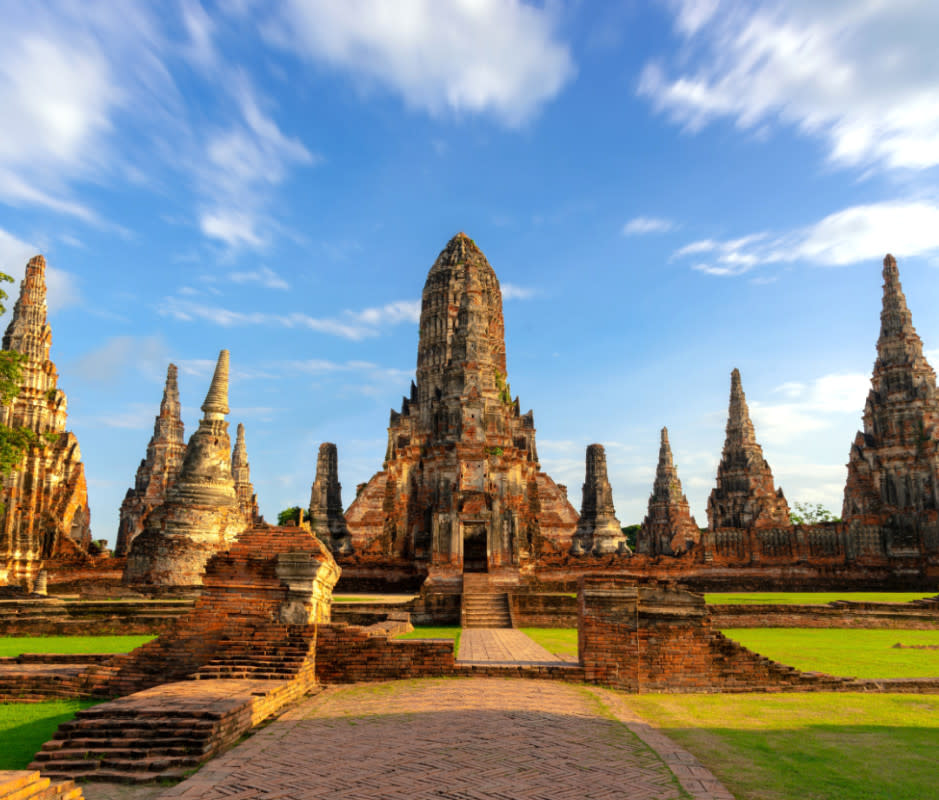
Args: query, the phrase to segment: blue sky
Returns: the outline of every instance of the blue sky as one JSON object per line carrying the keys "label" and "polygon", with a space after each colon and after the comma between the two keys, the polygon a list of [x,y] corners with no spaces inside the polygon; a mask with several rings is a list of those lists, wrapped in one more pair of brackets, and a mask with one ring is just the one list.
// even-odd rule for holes
{"label": "blue sky", "polygon": [[790,2],[524,2],[488,0],[83,2],[0,2],[4,25],[0,33],[0,269],[19,277],[32,253],[48,257],[53,353],[85,462],[95,536],[115,539],[118,507],[146,448],[169,360],[178,364],[187,435],[193,431],[218,349],[232,352],[231,423],[244,422],[253,479],[264,515],[308,501],[319,441],[337,442],[345,503],[382,463],[389,407],[398,407],[415,368],[420,291],[430,266],[451,235],[465,230],[485,252],[503,284],[509,379],[524,409],[534,408],[541,462],[579,508],[585,445],[605,443],[618,515],[624,524],[642,521],[654,473],[660,427],[667,424],[681,479],[700,525],[723,443],[730,370],[739,366],[764,454],[790,501],[821,502],[839,512],[849,447],[861,422],[879,325],[882,256],[895,253],[913,316],[933,365],[939,360],[939,48],[939,5],[929,0]]}

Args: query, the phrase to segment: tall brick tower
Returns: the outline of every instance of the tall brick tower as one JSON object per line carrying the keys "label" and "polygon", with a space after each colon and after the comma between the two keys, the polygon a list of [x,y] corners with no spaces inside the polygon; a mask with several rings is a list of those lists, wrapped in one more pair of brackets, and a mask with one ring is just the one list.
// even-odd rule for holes
{"label": "tall brick tower", "polygon": [[65,394],[57,385],[57,370],[50,357],[52,333],[47,318],[45,263],[43,256],[37,255],[28,262],[9,324],[2,341],[2,348],[25,356],[19,394],[0,410],[0,421],[11,427],[28,429],[36,435],[35,443],[29,447],[22,462],[2,483],[0,522],[0,582],[31,582],[43,559],[83,553],[91,541],[86,481],[78,442],[73,433],[66,431],[67,401]]}
{"label": "tall brick tower", "polygon": [[863,431],[858,433],[851,448],[844,496],[843,519],[853,526],[872,526],[885,528],[889,553],[896,555],[918,552],[920,536],[925,535],[932,549],[939,547],[939,533],[936,529],[936,510],[939,503],[939,403],[935,373],[924,357],[922,342],[915,329],[900,282],[896,260],[889,253],[883,260],[883,300],[880,332],[870,389],[863,414]]}
{"label": "tall brick tower", "polygon": [[432,266],[423,289],[416,380],[398,412],[391,411],[386,455],[382,470],[372,477],[345,514],[354,550],[414,561],[441,572],[490,571],[523,567],[545,550],[568,551],[578,515],[554,481],[539,469],[532,412],[521,413],[518,399],[512,399],[507,381],[502,298],[498,279],[481,250],[462,232],[450,241]]}

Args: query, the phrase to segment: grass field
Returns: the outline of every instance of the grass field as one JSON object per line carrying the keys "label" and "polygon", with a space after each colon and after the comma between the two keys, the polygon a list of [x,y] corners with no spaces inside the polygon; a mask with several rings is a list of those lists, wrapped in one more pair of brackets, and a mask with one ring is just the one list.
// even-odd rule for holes
{"label": "grass field", "polygon": [[741,593],[707,593],[705,597],[707,604],[729,604],[733,605],[746,604],[825,604],[830,602],[844,600],[856,602],[905,603],[915,600],[935,596],[938,592],[775,592],[743,592]]}
{"label": "grass field", "polygon": [[18,656],[24,653],[105,654],[126,653],[156,637],[149,635],[134,635],[132,636],[60,636],[38,637],[0,637],[0,657]]}
{"label": "grass field", "polygon": [[578,632],[576,628],[522,628],[521,631],[547,650],[557,655],[578,655]]}
{"label": "grass field", "polygon": [[59,724],[72,718],[78,710],[95,705],[97,701],[81,700],[60,700],[36,703],[12,703],[0,704],[0,770],[20,770],[25,769],[44,742],[51,738]]}
{"label": "grass field", "polygon": [[403,634],[397,637],[399,639],[454,639],[454,652],[458,654],[461,632],[461,628],[457,626],[440,626],[436,627],[428,626],[415,627],[411,633]]}
{"label": "grass field", "polygon": [[[727,629],[722,632],[752,650],[782,663],[809,671],[818,671],[841,676],[874,678],[939,677],[939,630],[872,630],[850,629],[753,628],[747,629]],[[893,647],[897,642],[907,645],[933,646],[938,649],[902,649]]]}
{"label": "grass field", "polygon": [[928,695],[807,694],[775,695],[642,695],[629,697],[628,703],[642,716],[687,748],[712,770],[740,800],[924,800],[937,796],[936,740],[939,735],[939,697]]}

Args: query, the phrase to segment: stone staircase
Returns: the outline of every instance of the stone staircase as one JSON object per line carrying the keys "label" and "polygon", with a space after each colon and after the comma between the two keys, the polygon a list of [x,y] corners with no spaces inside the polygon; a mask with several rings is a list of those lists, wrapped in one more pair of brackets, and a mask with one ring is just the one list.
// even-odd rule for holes
{"label": "stone staircase", "polygon": [[298,676],[308,665],[307,658],[312,659],[311,646],[313,640],[295,628],[284,627],[256,629],[240,638],[226,638],[221,641],[218,653],[190,677],[197,680],[216,679],[290,680]]}
{"label": "stone staircase", "polygon": [[507,594],[489,585],[488,575],[464,574],[463,585],[461,623],[463,628],[513,628]]}
{"label": "stone staircase", "polygon": [[47,776],[42,776],[39,771],[28,770],[0,771],[0,800],[83,800],[82,789],[71,780],[55,783]]}

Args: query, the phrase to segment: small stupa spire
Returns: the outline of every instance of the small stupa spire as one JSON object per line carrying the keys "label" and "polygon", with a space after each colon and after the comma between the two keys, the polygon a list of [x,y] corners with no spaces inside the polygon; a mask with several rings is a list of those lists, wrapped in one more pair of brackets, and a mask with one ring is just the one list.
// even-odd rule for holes
{"label": "small stupa spire", "polygon": [[691,515],[687,499],[683,492],[671,451],[667,428],[663,426],[660,436],[659,457],[652,492],[649,499],[648,512],[637,537],[637,551],[651,555],[677,555],[686,551],[699,541],[700,532],[694,519]]}
{"label": "small stupa spire", "polygon": [[204,402],[201,407],[207,419],[222,418],[229,413],[228,397],[229,379],[230,353],[226,348],[220,351],[212,381]]}

